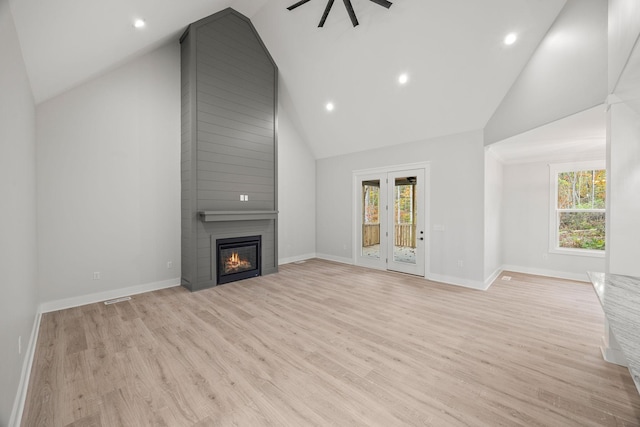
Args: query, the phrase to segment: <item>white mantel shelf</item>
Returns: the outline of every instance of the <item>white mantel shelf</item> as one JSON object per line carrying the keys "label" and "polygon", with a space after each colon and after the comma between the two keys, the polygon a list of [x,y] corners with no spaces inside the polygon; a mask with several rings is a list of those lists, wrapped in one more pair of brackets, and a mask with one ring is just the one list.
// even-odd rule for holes
{"label": "white mantel shelf", "polygon": [[277,219],[278,211],[200,211],[199,216],[203,222],[239,221],[256,220],[266,220]]}

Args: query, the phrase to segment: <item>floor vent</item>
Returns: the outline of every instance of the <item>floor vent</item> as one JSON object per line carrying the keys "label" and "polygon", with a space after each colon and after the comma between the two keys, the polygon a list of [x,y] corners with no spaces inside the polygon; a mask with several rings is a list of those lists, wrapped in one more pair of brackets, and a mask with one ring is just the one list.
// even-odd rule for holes
{"label": "floor vent", "polygon": [[297,265],[306,263],[306,260],[301,260],[300,261],[296,261],[293,263]]}
{"label": "floor vent", "polygon": [[501,280],[505,281],[509,281],[511,280],[511,276],[502,276]]}
{"label": "floor vent", "polygon": [[110,305],[112,304],[121,302],[131,300],[131,297],[127,296],[128,297],[123,297],[105,301],[104,302],[105,305]]}

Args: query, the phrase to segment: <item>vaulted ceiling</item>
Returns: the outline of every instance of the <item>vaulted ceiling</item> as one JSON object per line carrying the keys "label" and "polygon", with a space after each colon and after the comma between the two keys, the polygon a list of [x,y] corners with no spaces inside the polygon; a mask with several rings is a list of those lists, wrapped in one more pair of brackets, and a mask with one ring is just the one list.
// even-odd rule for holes
{"label": "vaulted ceiling", "polygon": [[[279,67],[282,102],[291,118],[318,158],[483,128],[564,6],[565,0],[393,0],[389,10],[367,0],[351,0],[360,24],[354,28],[342,2],[336,1],[323,29],[317,27],[326,5],[326,0],[313,0],[291,12],[286,9],[296,0],[61,0],[52,3],[34,0],[11,0],[12,10],[36,102],[42,102],[169,41],[176,42],[188,24],[227,7],[233,7],[251,19]],[[504,37],[512,31],[518,34],[518,41],[509,47],[503,43]],[[141,31],[131,26],[134,18],[143,18],[148,25]],[[405,72],[410,79],[406,85],[399,85],[398,76]],[[326,102],[333,102],[336,108],[330,113],[325,108]]]}

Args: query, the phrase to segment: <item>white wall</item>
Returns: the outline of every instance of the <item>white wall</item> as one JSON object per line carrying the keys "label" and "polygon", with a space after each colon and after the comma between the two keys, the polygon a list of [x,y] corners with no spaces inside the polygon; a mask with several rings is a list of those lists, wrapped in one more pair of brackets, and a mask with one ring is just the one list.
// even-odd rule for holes
{"label": "white wall", "polygon": [[[38,166],[41,297],[46,309],[78,304],[87,300],[84,296],[97,294],[101,298],[180,283],[180,64],[179,45],[176,41],[38,106]],[[315,253],[315,161],[291,119],[290,108],[286,101],[279,106],[279,257],[285,262],[312,257]],[[93,272],[100,272],[101,280],[93,280]],[[167,262],[173,262],[173,269],[167,269]]]}
{"label": "white wall", "polygon": [[608,208],[607,217],[607,272],[626,275],[640,276],[640,227],[638,221],[640,217],[640,114],[622,103],[612,105],[609,112],[608,164],[607,195]]}
{"label": "white wall", "polygon": [[[63,300],[73,306],[79,296],[111,292],[133,287],[159,287],[179,283],[180,269],[180,91],[179,44],[175,42],[156,50],[117,69],[39,105],[37,109],[38,163],[38,210],[40,297],[43,302]],[[101,280],[93,280],[93,272],[100,272]],[[166,268],[169,261],[173,263],[173,269]]]}
{"label": "white wall", "polygon": [[303,137],[296,127],[291,117],[292,106],[280,90],[278,114],[278,207],[279,211],[278,224],[278,253],[279,263],[282,264],[315,257],[316,247],[315,233],[316,211],[316,197],[315,190],[316,168],[315,159]]}
{"label": "white wall", "polygon": [[504,185],[503,202],[502,256],[505,269],[538,274],[582,280],[587,280],[586,271],[604,271],[605,259],[601,258],[549,253],[550,173],[548,163],[538,162],[537,163],[511,164],[504,166],[503,187]]}
{"label": "white wall", "polygon": [[[353,208],[351,181],[353,171],[427,161],[431,162],[430,223],[427,230],[427,237],[430,241],[430,271],[426,276],[443,281],[479,288],[484,286],[484,261],[483,257],[484,217],[484,150],[481,130],[415,142],[402,144],[396,146],[317,160],[317,215],[316,230],[317,252],[320,257],[352,263],[353,241]],[[445,231],[431,231],[434,224],[445,225]],[[458,267],[458,259],[464,262],[463,268]]]}
{"label": "white wall", "polygon": [[502,207],[503,203],[503,164],[490,152],[485,149],[485,159],[484,168],[485,172],[484,181],[484,218],[485,222],[484,237],[484,279],[490,279],[494,275],[498,273],[502,265],[502,235],[503,211]]}
{"label": "white wall", "polygon": [[[2,284],[2,296],[0,300],[0,425],[5,426],[9,424],[16,396],[23,392],[20,382],[25,364],[28,346],[36,318],[38,302],[37,295],[36,187],[35,120],[35,107],[8,1],[0,0],[0,83],[0,196],[1,200],[0,217],[0,280]],[[18,342],[20,336],[22,344],[21,354],[18,353]]]}
{"label": "white wall", "polygon": [[607,167],[609,171],[607,183],[607,248],[607,272],[611,273],[640,276],[640,265],[638,257],[640,253],[640,228],[637,221],[640,216],[640,128],[640,32],[640,6],[636,0],[610,0],[610,51],[609,55],[610,83],[614,89],[608,114],[607,139]]}
{"label": "white wall", "polygon": [[487,145],[601,104],[606,99],[607,90],[607,0],[568,0],[564,8],[522,72],[488,122],[484,130]]}

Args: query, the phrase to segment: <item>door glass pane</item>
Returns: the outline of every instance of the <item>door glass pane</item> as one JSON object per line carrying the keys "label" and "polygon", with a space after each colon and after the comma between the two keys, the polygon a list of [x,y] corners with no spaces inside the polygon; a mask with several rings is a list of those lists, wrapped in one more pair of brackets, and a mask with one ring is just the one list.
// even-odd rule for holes
{"label": "door glass pane", "polygon": [[380,224],[379,220],[380,206],[380,180],[362,181],[362,248],[362,256],[378,259],[380,258]]}
{"label": "door glass pane", "polygon": [[417,217],[416,190],[417,176],[395,178],[394,193],[394,207],[393,258],[395,262],[400,262],[416,264],[416,231]]}

